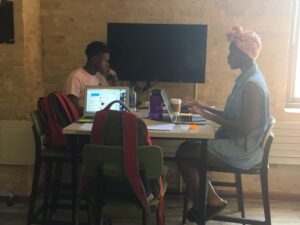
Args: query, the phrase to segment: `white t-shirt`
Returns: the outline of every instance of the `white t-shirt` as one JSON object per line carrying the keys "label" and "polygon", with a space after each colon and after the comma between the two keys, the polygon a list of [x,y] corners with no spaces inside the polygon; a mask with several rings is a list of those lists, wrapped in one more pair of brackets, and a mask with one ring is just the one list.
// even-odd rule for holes
{"label": "white t-shirt", "polygon": [[98,73],[96,75],[92,75],[82,68],[78,68],[70,73],[68,77],[66,82],[66,86],[65,90],[67,95],[71,94],[79,98],[79,106],[82,107],[84,103],[84,87],[87,86],[109,86],[105,78],[102,74]]}

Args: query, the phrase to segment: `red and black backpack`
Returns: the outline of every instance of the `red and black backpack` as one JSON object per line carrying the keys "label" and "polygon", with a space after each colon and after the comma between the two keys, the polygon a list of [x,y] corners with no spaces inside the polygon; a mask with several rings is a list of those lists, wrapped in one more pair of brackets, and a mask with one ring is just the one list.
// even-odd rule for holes
{"label": "red and black backpack", "polygon": [[52,92],[46,96],[39,99],[38,104],[38,111],[42,120],[45,130],[45,134],[46,138],[45,141],[45,145],[57,148],[70,149],[70,144],[66,136],[62,133],[62,129],[66,126],[72,123],[77,120],[78,120],[79,116],[78,112],[75,106],[65,94],[58,92]]}
{"label": "red and black backpack", "polygon": [[[120,101],[114,101],[107,105],[105,109],[97,112],[95,118],[91,134],[91,144],[102,145],[116,145],[124,147],[123,161],[124,161],[125,172],[130,185],[133,189],[137,198],[145,209],[149,207],[147,198],[147,194],[151,193],[160,198],[159,209],[159,224],[164,225],[163,214],[163,196],[161,179],[159,180],[154,180],[149,183],[143,183],[140,175],[137,161],[138,157],[138,146],[143,145],[152,145],[150,137],[148,133],[147,127],[143,120],[139,118],[134,114]],[[123,111],[118,111],[110,110],[110,107],[114,104],[120,104],[129,112]]]}

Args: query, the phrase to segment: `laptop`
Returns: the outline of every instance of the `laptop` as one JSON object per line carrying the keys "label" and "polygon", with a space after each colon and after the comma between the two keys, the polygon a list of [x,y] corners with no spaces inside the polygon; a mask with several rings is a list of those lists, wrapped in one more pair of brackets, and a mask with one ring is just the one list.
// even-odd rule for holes
{"label": "laptop", "polygon": [[197,124],[202,125],[206,123],[206,119],[201,116],[202,115],[195,114],[191,114],[181,113],[178,115],[174,115],[173,110],[168,97],[167,96],[164,90],[161,90],[161,95],[163,100],[166,107],[172,123],[177,124]]}
{"label": "laptop", "polygon": [[[122,101],[126,105],[128,105],[129,93],[129,88],[127,87],[105,87],[91,86],[87,86],[85,87],[84,96],[84,115],[76,122],[86,123],[90,123],[94,121],[94,119],[96,112],[104,109],[107,105],[113,101],[118,100]],[[116,103],[110,108],[113,110],[122,111],[126,110],[120,104]]]}

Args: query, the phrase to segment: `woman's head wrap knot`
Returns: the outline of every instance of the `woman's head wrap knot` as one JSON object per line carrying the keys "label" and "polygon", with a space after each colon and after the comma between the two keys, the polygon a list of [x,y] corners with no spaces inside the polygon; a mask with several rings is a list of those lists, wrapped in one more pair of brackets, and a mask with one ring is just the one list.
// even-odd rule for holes
{"label": "woman's head wrap knot", "polygon": [[226,34],[227,40],[233,43],[243,52],[248,56],[255,61],[259,54],[261,49],[261,40],[260,36],[256,33],[252,31],[244,31],[242,27],[238,25],[236,25],[228,32]]}

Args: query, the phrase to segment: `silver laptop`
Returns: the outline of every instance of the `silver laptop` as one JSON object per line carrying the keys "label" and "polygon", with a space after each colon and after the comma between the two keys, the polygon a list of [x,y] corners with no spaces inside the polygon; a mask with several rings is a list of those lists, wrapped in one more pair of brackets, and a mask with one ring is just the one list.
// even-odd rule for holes
{"label": "silver laptop", "polygon": [[173,110],[168,97],[167,96],[164,90],[161,90],[161,95],[165,104],[166,107],[172,123],[179,124],[205,124],[207,120],[200,115],[196,114],[187,114],[181,113],[178,115],[174,115]]}
{"label": "silver laptop", "polygon": [[[93,122],[96,112],[104,109],[107,105],[113,101],[118,100],[122,101],[126,105],[128,105],[129,90],[128,87],[105,87],[91,86],[87,86],[85,87],[84,98],[84,115],[76,122],[82,122],[86,123],[89,122]],[[122,105],[116,103],[116,104],[112,105],[111,109],[114,110],[120,111],[124,111],[124,109]]]}

